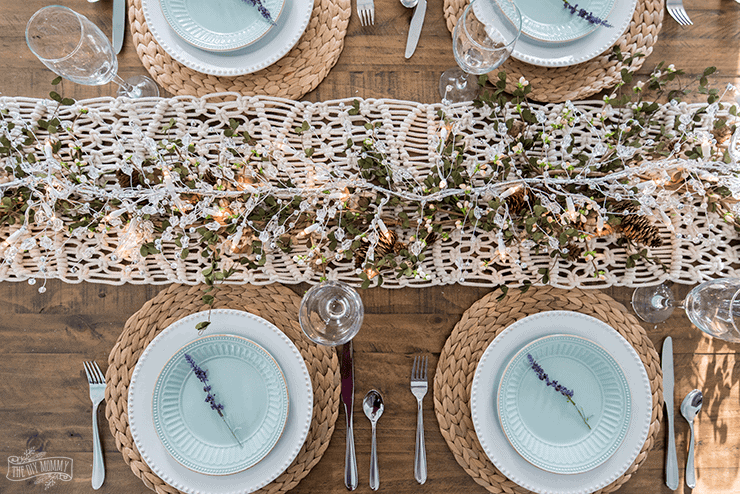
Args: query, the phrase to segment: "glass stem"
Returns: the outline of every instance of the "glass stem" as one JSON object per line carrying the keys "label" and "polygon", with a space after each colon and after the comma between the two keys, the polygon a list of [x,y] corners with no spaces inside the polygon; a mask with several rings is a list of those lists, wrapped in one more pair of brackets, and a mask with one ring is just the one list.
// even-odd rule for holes
{"label": "glass stem", "polygon": [[683,308],[683,301],[677,304],[669,298],[664,296],[661,294],[655,294],[651,300],[651,304],[654,308],[659,309],[664,309],[674,307],[672,308],[678,307]]}
{"label": "glass stem", "polygon": [[140,96],[140,89],[127,83],[126,81],[117,74],[115,74],[112,81],[121,87],[126,94],[128,96],[132,98],[136,98]]}

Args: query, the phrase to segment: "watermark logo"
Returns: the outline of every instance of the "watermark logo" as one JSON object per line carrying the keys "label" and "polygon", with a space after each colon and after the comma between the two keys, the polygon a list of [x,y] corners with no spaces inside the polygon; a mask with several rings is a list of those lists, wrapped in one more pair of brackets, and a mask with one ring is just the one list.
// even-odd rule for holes
{"label": "watermark logo", "polygon": [[40,452],[33,449],[27,449],[23,455],[18,457],[12,456],[8,458],[8,470],[6,478],[12,481],[25,481],[35,478],[35,484],[44,484],[46,490],[55,484],[57,480],[64,481],[68,481],[72,480],[73,472],[73,462],[72,458],[64,457],[46,457],[46,452]]}

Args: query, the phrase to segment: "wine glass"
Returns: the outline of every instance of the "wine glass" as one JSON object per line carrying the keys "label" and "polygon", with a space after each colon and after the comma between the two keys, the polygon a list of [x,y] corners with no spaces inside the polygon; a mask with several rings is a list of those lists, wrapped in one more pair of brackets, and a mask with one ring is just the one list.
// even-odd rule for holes
{"label": "wine glass", "polygon": [[449,69],[442,74],[440,81],[440,94],[445,104],[474,100],[480,90],[477,81],[479,75],[487,73],[498,67],[509,57],[521,33],[522,23],[522,15],[512,0],[473,0],[466,8],[457,22],[452,35],[454,56],[459,67]]}
{"label": "wine glass", "polygon": [[668,283],[651,287],[640,287],[633,292],[632,301],[632,306],[638,317],[647,322],[654,323],[661,322],[667,319],[675,308],[684,309],[691,322],[701,330],[711,336],[731,342],[740,342],[740,297],[740,278],[721,278],[705,282],[693,288],[683,301],[676,301]]}
{"label": "wine glass", "polygon": [[321,345],[336,346],[349,342],[356,335],[360,328],[364,317],[364,307],[358,292],[345,283],[338,281],[326,281],[312,287],[302,299],[299,312],[299,322],[303,331],[309,339]]}
{"label": "wine glass", "polygon": [[136,98],[158,96],[160,92],[155,82],[146,76],[136,76],[126,81],[117,75],[118,63],[109,40],[97,26],[84,16],[64,6],[52,5],[40,9],[28,21],[25,35],[28,46],[44,65],[57,74],[75,83],[87,85],[102,85],[112,81],[119,85],[118,96]]}

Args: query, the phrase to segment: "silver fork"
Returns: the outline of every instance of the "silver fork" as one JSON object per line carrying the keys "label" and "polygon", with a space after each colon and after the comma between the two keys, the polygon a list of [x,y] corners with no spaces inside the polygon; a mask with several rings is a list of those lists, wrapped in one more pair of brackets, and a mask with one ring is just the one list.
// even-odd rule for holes
{"label": "silver fork", "polygon": [[106,385],[104,375],[95,361],[90,362],[83,362],[89,385],[90,393],[90,398],[93,404],[92,413],[93,443],[93,456],[92,485],[93,489],[99,489],[104,482],[105,474],[102,451],[97,420],[97,412],[98,406],[104,398]]}
{"label": "silver fork", "polygon": [[373,0],[357,0],[357,10],[360,21],[362,26],[374,25],[374,4]]}
{"label": "silver fork", "polygon": [[426,453],[425,449],[422,401],[428,390],[427,377],[427,369],[428,357],[415,356],[413,364],[411,378],[411,391],[417,400],[417,420],[416,443],[414,469],[415,478],[419,484],[424,484],[427,478]]}
{"label": "silver fork", "polygon": [[693,23],[688,16],[684,8],[683,4],[683,0],[667,0],[667,10],[671,17],[679,24],[684,26],[693,25]]}

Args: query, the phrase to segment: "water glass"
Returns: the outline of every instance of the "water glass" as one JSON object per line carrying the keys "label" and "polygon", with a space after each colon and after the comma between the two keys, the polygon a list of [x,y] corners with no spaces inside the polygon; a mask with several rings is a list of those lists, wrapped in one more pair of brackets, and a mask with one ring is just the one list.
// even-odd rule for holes
{"label": "water glass", "polygon": [[445,71],[440,78],[440,94],[444,103],[450,103],[473,100],[478,94],[477,76],[490,72],[501,65],[510,56],[521,33],[522,19],[520,11],[512,0],[473,0],[467,7],[457,22],[453,32],[453,51],[458,67]]}
{"label": "water glass", "polygon": [[683,301],[676,301],[668,283],[650,287],[640,287],[633,292],[632,301],[632,306],[635,312],[643,321],[654,323],[665,321],[672,313],[675,308],[684,309],[691,322],[702,331],[711,336],[730,342],[740,342],[740,297],[740,278],[721,278],[705,282],[693,288]]}
{"label": "water glass", "polygon": [[155,82],[146,77],[140,76],[125,81],[117,75],[118,64],[116,56],[108,39],[98,27],[84,16],[64,6],[52,5],[40,9],[28,21],[25,34],[28,46],[41,62],[57,74],[75,83],[86,85],[101,85],[113,82],[119,85],[118,95],[133,98],[152,96],[158,96],[159,91]]}
{"label": "water glass", "polygon": [[349,342],[357,333],[361,327],[364,316],[364,306],[358,293],[351,287],[343,282],[335,281],[326,281],[312,287],[305,295],[302,300],[299,312],[299,320],[301,328],[308,338],[321,345],[336,346]]}
{"label": "water glass", "polygon": [[703,283],[694,288],[687,296],[683,302],[683,306],[691,322],[701,330],[711,336],[730,342],[740,342],[740,330],[737,326],[740,322],[740,278],[722,278]]}

